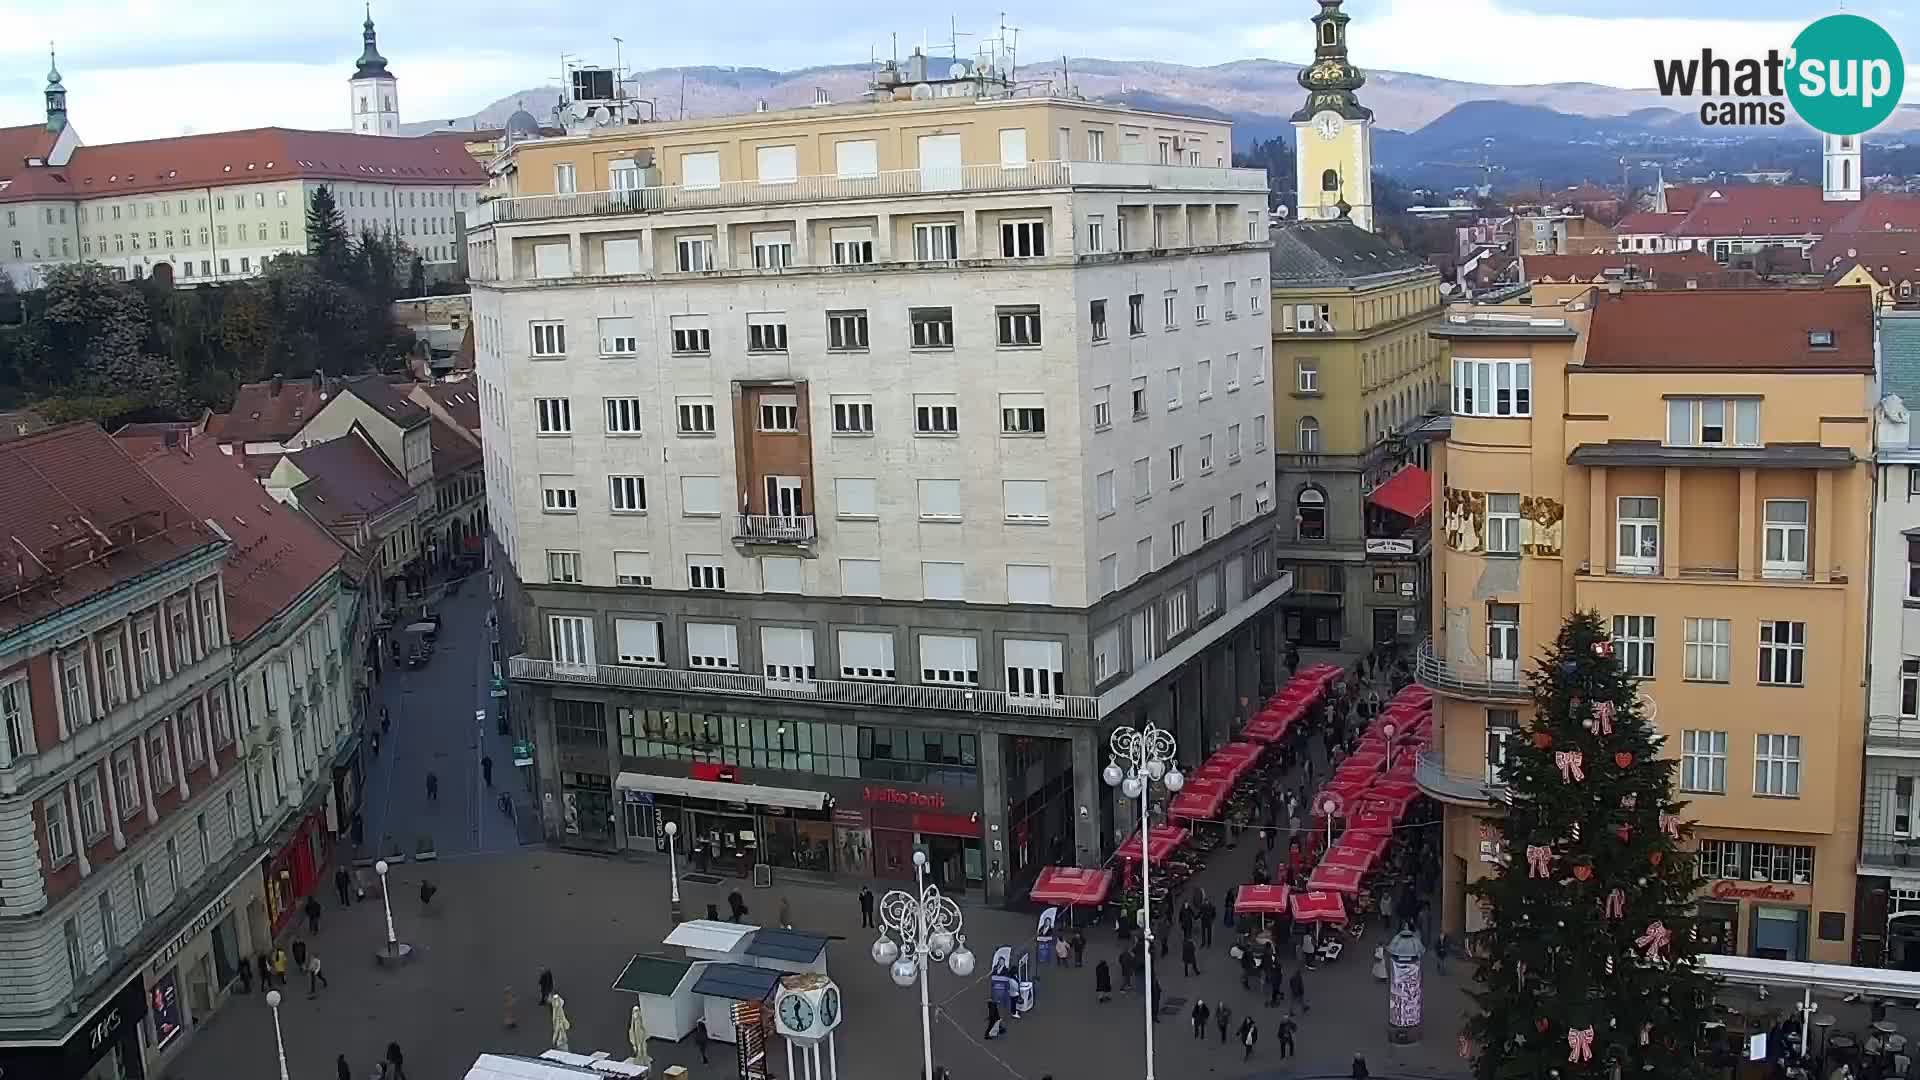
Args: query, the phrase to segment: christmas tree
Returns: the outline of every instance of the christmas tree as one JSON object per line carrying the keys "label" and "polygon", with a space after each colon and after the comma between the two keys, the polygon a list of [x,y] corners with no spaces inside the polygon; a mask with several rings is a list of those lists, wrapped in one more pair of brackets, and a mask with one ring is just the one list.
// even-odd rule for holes
{"label": "christmas tree", "polygon": [[1572,614],[1530,678],[1536,712],[1510,745],[1501,771],[1512,797],[1502,830],[1502,856],[1493,875],[1469,887],[1469,902],[1482,904],[1487,928],[1476,948],[1477,1006],[1460,1039],[1477,1080],[1605,1077],[1706,1078],[1711,1074],[1699,1044],[1714,1001],[1715,980],[1699,967],[1692,900],[1700,884],[1682,804],[1672,798],[1673,761],[1659,757],[1659,739],[1597,613]]}

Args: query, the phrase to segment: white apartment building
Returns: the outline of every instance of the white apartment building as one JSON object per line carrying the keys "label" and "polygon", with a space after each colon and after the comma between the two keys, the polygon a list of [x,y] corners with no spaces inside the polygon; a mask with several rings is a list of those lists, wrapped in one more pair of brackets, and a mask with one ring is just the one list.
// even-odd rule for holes
{"label": "white apartment building", "polygon": [[1273,564],[1266,176],[1227,167],[1228,125],[1077,101],[931,93],[922,97],[652,126],[516,145],[505,168],[518,194],[481,205],[471,218],[470,255],[489,510],[517,646],[514,714],[536,737],[551,839],[565,844],[659,849],[671,819],[694,857],[752,859],[784,871],[910,878],[909,848],[926,847],[944,884],[1013,899],[1047,863],[1098,863],[1132,828],[1097,778],[1110,728],[1151,718],[1179,734],[1183,760],[1198,763],[1273,678],[1273,604],[1288,586]]}

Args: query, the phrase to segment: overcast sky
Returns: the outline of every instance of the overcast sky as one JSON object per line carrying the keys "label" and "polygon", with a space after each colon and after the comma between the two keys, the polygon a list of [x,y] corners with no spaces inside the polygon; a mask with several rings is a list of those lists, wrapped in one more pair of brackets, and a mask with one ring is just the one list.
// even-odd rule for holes
{"label": "overcast sky", "polygon": [[[351,67],[360,50],[361,5],[333,0],[160,0],[62,0],[34,5],[18,0],[0,9],[0,126],[42,120],[46,42],[56,42],[74,121],[87,142],[98,143],[265,125],[336,129],[345,124]],[[714,64],[782,69],[863,61],[897,32],[903,45],[945,40],[946,24],[919,26],[896,0],[830,0],[820,5],[779,0],[724,0],[711,4],[558,4],[500,0],[385,0],[374,5],[382,50],[398,79],[404,122],[467,115],[505,95],[555,80],[563,52],[611,64],[618,34],[629,69]],[[1686,55],[1705,46],[1737,57],[1785,47],[1811,17],[1835,9],[1825,0],[1663,0],[1652,15],[1620,16],[1618,0],[1348,0],[1354,58],[1360,66],[1493,83],[1588,81],[1619,86],[1650,86],[1653,56]],[[1153,59],[1200,65],[1260,57],[1297,62],[1311,55],[1310,0],[1049,0],[1026,11],[1008,10],[1021,55]],[[1846,9],[1877,19],[1895,35],[1909,59],[1920,59],[1920,10],[1904,15],[1900,0],[1850,0]],[[954,10],[961,32],[991,32],[997,10]],[[1910,69],[1906,99],[1920,102],[1920,71]]]}

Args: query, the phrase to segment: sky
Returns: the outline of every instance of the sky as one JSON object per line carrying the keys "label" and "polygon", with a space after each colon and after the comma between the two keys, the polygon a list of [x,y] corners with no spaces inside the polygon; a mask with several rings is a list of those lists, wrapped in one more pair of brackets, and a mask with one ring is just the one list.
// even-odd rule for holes
{"label": "sky", "polygon": [[[344,127],[364,8],[354,1],[269,2],[268,18],[257,0],[71,0],[31,5],[0,3],[0,126],[42,121],[47,42],[56,44],[73,120],[86,142],[100,143],[267,125],[321,128]],[[503,0],[380,0],[374,7],[381,49],[397,79],[405,122],[470,115],[503,96],[556,81],[564,53],[611,65],[621,36],[620,59],[630,70],[698,64],[782,69],[864,61],[897,33],[902,46],[948,39],[947,26],[902,24],[910,16],[896,0],[829,0],[811,5],[779,0],[722,0],[717,4],[566,5]],[[1841,8],[1876,20],[1896,37],[1909,60],[1920,60],[1920,10],[1889,0],[1663,0],[1656,15],[1623,15],[1618,0],[1347,0],[1353,58],[1361,66],[1487,83],[1589,82],[1633,87],[1650,85],[1654,56],[1687,56],[1708,45],[1723,55],[1755,55],[1786,46],[1808,21]],[[1256,57],[1298,62],[1312,55],[1311,0],[1049,0],[1028,11],[1007,11],[1022,56],[1158,60],[1203,66]],[[991,33],[1001,16],[997,9],[952,11],[961,32]],[[1920,103],[1920,67],[1910,67],[1905,100]],[[980,39],[962,38],[964,54]]]}

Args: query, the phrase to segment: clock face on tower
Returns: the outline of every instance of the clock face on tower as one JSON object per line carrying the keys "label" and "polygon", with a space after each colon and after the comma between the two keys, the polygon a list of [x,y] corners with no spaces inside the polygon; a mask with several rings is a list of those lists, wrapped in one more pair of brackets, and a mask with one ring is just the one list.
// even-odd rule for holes
{"label": "clock face on tower", "polygon": [[780,1017],[789,1031],[804,1032],[812,1026],[814,1018],[814,1008],[811,1002],[803,996],[795,994],[785,997],[779,1005]]}
{"label": "clock face on tower", "polygon": [[1322,139],[1330,141],[1338,137],[1343,128],[1343,120],[1338,114],[1331,112],[1322,112],[1314,120],[1314,130]]}
{"label": "clock face on tower", "polygon": [[837,988],[829,987],[820,999],[819,1010],[822,1025],[830,1029],[836,1024],[840,1009],[840,994]]}

